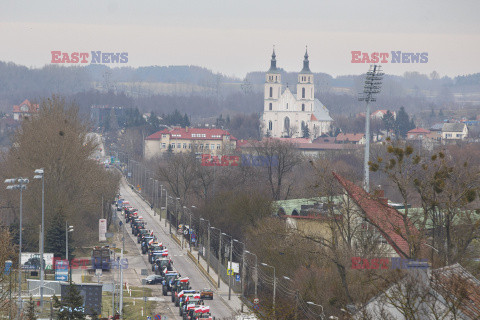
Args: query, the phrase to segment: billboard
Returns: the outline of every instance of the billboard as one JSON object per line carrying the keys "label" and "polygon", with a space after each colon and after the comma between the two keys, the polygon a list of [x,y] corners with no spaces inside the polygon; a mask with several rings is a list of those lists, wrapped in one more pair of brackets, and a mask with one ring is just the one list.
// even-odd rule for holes
{"label": "billboard", "polygon": [[106,241],[106,236],[105,236],[107,229],[107,220],[105,219],[99,219],[99,241]]}
{"label": "billboard", "polygon": [[[21,265],[22,269],[29,270],[40,270],[41,265],[40,260],[40,253],[22,252],[21,259]],[[54,255],[53,253],[44,253],[44,258],[45,268],[46,270],[51,269],[52,269],[53,265],[53,261]]]}

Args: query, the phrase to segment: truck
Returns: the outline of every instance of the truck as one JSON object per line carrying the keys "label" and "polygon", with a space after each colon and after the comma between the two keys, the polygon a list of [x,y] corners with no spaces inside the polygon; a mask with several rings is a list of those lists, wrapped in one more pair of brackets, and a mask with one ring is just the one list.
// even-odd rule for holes
{"label": "truck", "polygon": [[172,286],[172,291],[171,300],[176,304],[174,305],[178,307],[179,303],[178,302],[178,293],[184,290],[188,290],[191,289],[190,282],[188,277],[183,277],[185,278],[179,278],[175,280]]}

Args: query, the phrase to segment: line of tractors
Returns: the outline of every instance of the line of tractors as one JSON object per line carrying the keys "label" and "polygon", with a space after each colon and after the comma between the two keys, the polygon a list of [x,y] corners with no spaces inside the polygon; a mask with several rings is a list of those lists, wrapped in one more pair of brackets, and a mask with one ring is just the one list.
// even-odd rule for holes
{"label": "line of tractors", "polygon": [[195,290],[191,288],[189,277],[182,277],[180,273],[175,270],[173,266],[174,263],[168,254],[168,249],[159,241],[152,231],[146,228],[146,223],[136,208],[132,207],[129,202],[119,197],[116,203],[118,211],[122,211],[125,217],[125,222],[130,224],[132,234],[137,237],[137,242],[140,246],[142,254],[147,255],[153,274],[148,276],[145,280],[145,284],[162,284],[162,296],[168,296],[169,292],[172,301],[179,311],[179,315],[183,317],[183,320],[215,320],[210,311],[210,307],[204,304],[204,299],[213,299],[213,293],[212,289]]}

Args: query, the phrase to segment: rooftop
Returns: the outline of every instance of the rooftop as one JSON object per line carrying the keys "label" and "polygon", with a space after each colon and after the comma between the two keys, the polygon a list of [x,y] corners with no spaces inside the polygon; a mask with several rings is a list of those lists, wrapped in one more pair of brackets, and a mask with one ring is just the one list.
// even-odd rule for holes
{"label": "rooftop", "polygon": [[221,129],[192,128],[175,128],[171,129],[166,129],[155,133],[147,137],[146,140],[160,140],[163,134],[169,134],[171,139],[199,140],[222,140],[224,136],[230,136],[230,140],[236,141],[237,139],[231,135],[228,131]]}

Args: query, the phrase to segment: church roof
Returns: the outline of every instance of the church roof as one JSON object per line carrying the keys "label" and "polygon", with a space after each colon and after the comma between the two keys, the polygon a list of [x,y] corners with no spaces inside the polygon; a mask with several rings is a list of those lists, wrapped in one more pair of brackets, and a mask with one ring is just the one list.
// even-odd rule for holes
{"label": "church roof", "polygon": [[307,49],[304,56],[303,67],[303,68],[300,72],[300,74],[311,74],[312,72],[310,71],[309,64],[308,54]]}
{"label": "church roof", "polygon": [[271,64],[270,68],[267,73],[280,73],[280,71],[276,66],[276,56],[274,48],[273,50],[271,62]]}
{"label": "church roof", "polygon": [[[332,121],[334,120],[330,117],[328,109],[317,99],[315,99],[314,102],[314,106],[313,115],[318,121]],[[312,119],[313,121],[313,117],[312,116]]]}

